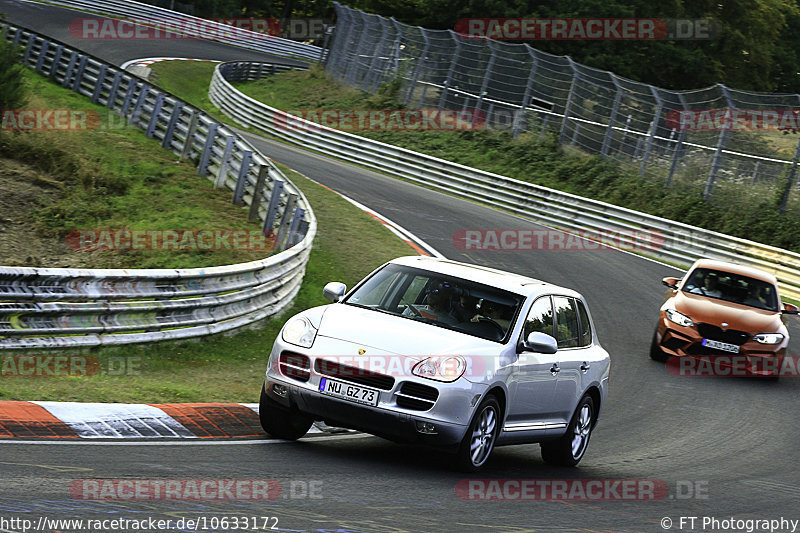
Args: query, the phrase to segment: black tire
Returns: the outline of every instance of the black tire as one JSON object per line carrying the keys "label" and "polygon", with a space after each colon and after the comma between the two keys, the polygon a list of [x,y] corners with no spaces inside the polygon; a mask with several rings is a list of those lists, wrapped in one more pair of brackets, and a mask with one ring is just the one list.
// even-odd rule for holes
{"label": "black tire", "polygon": [[268,397],[262,385],[259,407],[259,416],[261,425],[266,433],[275,438],[290,440],[296,440],[306,434],[313,423],[312,419],[294,410],[289,409],[278,404]]}
{"label": "black tire", "polygon": [[455,466],[460,470],[466,472],[476,472],[486,463],[493,449],[499,433],[502,417],[500,406],[496,398],[490,393],[481,403],[476,411],[465,436],[458,448],[455,459]]}
{"label": "black tire", "polygon": [[540,443],[543,461],[552,465],[574,467],[580,462],[588,446],[595,418],[596,412],[593,399],[586,394],[579,403],[564,435],[557,440]]}
{"label": "black tire", "polygon": [[650,350],[650,358],[656,361],[661,362],[667,362],[668,357],[661,349],[657,340],[657,330],[655,330],[651,341]]}

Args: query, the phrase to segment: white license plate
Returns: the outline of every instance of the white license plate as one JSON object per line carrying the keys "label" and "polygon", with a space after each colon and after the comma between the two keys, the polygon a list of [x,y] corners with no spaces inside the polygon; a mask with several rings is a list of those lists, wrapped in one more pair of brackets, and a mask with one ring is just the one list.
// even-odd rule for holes
{"label": "white license plate", "polygon": [[726,343],[721,342],[709,339],[703,339],[702,345],[707,347],[724,351],[732,353],[739,353],[740,347],[737,345]]}
{"label": "white license plate", "polygon": [[378,404],[379,394],[378,390],[351,384],[325,378],[321,378],[319,387],[319,391],[324,394],[362,404],[374,406]]}

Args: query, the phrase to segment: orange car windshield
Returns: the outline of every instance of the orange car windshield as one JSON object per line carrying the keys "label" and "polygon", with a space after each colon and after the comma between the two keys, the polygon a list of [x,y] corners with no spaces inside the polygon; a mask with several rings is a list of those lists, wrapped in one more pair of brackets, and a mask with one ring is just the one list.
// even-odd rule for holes
{"label": "orange car windshield", "polygon": [[770,283],[745,276],[727,272],[701,268],[694,270],[682,288],[683,292],[691,293],[741,304],[756,308],[774,311],[778,310],[776,288]]}

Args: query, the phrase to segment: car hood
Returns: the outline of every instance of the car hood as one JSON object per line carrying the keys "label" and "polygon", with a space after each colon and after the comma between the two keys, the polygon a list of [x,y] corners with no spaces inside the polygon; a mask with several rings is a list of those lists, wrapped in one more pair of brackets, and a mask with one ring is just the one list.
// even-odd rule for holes
{"label": "car hood", "polygon": [[497,354],[502,347],[499,343],[406,318],[344,304],[327,305],[321,318],[317,336],[336,339],[359,345],[364,348],[372,348],[387,353],[416,356],[437,355],[472,355]]}
{"label": "car hood", "polygon": [[728,324],[727,328],[751,333],[770,332],[780,331],[781,326],[780,313],[755,308],[735,303],[679,291],[672,300],[675,310],[689,317],[695,322],[700,322],[720,326],[724,321]]}

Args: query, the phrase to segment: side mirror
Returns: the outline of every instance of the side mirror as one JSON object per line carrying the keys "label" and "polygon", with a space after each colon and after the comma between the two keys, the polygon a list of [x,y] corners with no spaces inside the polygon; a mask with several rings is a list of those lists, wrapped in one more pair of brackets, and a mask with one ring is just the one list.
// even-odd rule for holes
{"label": "side mirror", "polygon": [[787,314],[796,315],[800,314],[800,308],[796,305],[788,303],[784,303],[783,306],[784,308],[782,312],[783,314]]}
{"label": "side mirror", "polygon": [[347,289],[345,284],[338,282],[329,282],[324,286],[323,291],[323,296],[328,300],[335,303],[341,301]]}
{"label": "side mirror", "polygon": [[662,279],[662,284],[672,289],[678,290],[678,285],[680,281],[680,278],[670,277],[666,277]]}
{"label": "side mirror", "polygon": [[546,354],[555,354],[557,351],[557,340],[551,336],[541,332],[531,332],[523,343],[523,348],[527,351],[529,351]]}

